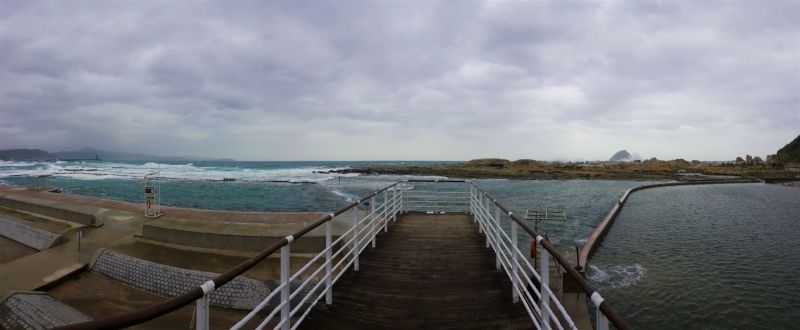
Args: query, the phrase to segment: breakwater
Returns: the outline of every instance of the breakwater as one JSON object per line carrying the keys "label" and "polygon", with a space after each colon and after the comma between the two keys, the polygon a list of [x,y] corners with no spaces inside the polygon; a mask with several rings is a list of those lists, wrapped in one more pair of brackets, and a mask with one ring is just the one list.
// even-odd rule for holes
{"label": "breakwater", "polygon": [[585,271],[588,260],[592,253],[595,245],[599,242],[608,230],[615,219],[622,209],[629,196],[634,192],[646,189],[674,186],[694,185],[715,184],[752,183],[757,183],[762,181],[755,179],[737,179],[733,180],[718,180],[698,181],[676,182],[661,183],[644,185],[630,188],[623,193],[621,197],[617,200],[608,213],[593,231],[589,235],[579,252],[577,269],[580,271]]}

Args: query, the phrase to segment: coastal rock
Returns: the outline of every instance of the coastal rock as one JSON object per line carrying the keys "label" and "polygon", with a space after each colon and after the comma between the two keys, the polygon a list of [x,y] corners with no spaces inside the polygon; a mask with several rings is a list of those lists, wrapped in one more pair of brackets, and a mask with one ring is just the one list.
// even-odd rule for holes
{"label": "coastal rock", "polygon": [[774,157],[774,161],[785,164],[792,163],[800,163],[800,134],[795,139],[786,145],[782,148],[778,150]]}
{"label": "coastal rock", "polygon": [[623,149],[614,154],[609,160],[609,161],[613,161],[626,162],[633,161],[638,159],[640,158],[636,156]]}

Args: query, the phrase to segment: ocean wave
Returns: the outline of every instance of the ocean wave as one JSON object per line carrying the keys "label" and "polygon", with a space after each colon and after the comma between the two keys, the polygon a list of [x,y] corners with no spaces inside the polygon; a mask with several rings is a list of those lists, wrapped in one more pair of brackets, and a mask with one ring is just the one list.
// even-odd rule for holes
{"label": "ocean wave", "polygon": [[113,179],[142,179],[145,175],[158,171],[157,177],[161,179],[190,180],[204,180],[221,181],[225,179],[232,179],[236,181],[255,182],[285,181],[290,182],[312,182],[317,183],[331,180],[337,177],[346,177],[355,176],[359,174],[352,174],[318,173],[339,168],[333,168],[321,166],[312,166],[289,168],[266,168],[210,167],[197,167],[193,163],[179,164],[168,164],[153,162],[149,162],[142,164],[133,164],[118,162],[39,162],[41,163],[3,161],[0,165],[0,177],[29,176],[51,175],[82,180]]}
{"label": "ocean wave", "polygon": [[0,167],[27,167],[36,165],[38,163],[26,162],[12,161],[0,160]]}
{"label": "ocean wave", "polygon": [[343,198],[348,202],[352,203],[358,200],[358,196],[351,194],[343,192],[337,189],[332,189],[331,192],[336,195]]}
{"label": "ocean wave", "polygon": [[595,265],[589,265],[590,273],[588,277],[592,282],[598,283],[602,286],[605,286],[613,288],[626,288],[634,285],[643,279],[646,275],[646,270],[644,266],[638,263],[630,265],[625,265],[603,266],[602,268]]}

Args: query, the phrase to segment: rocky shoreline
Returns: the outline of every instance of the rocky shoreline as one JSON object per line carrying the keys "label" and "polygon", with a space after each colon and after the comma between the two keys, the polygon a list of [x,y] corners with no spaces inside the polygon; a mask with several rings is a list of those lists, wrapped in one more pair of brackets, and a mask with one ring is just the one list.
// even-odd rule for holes
{"label": "rocky shoreline", "polygon": [[602,162],[566,163],[525,160],[510,161],[501,159],[480,159],[462,163],[448,164],[437,164],[424,166],[414,165],[394,165],[366,166],[316,172],[328,174],[348,174],[355,173],[367,175],[404,175],[437,176],[456,178],[489,179],[548,180],[573,179],[628,180],[665,180],[688,181],[706,181],[710,179],[757,179],[769,182],[783,182],[800,181],[800,174],[767,166],[750,166],[712,165],[708,163],[691,163],[681,160],[664,161],[654,160],[631,162]]}

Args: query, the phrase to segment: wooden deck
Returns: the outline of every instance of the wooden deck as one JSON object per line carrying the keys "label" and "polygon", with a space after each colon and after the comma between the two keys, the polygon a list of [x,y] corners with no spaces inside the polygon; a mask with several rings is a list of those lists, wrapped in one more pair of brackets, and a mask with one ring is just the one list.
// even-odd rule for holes
{"label": "wooden deck", "polygon": [[379,236],[376,249],[367,250],[361,255],[359,272],[349,271],[334,286],[333,305],[327,307],[322,300],[316,309],[310,313],[300,326],[307,329],[363,329],[386,328],[463,329],[467,328],[496,329],[523,329],[532,327],[531,321],[521,304],[513,304],[510,283],[505,274],[495,269],[495,257],[491,249],[485,248],[485,240],[469,215],[437,215],[409,214],[399,218],[386,234]]}

